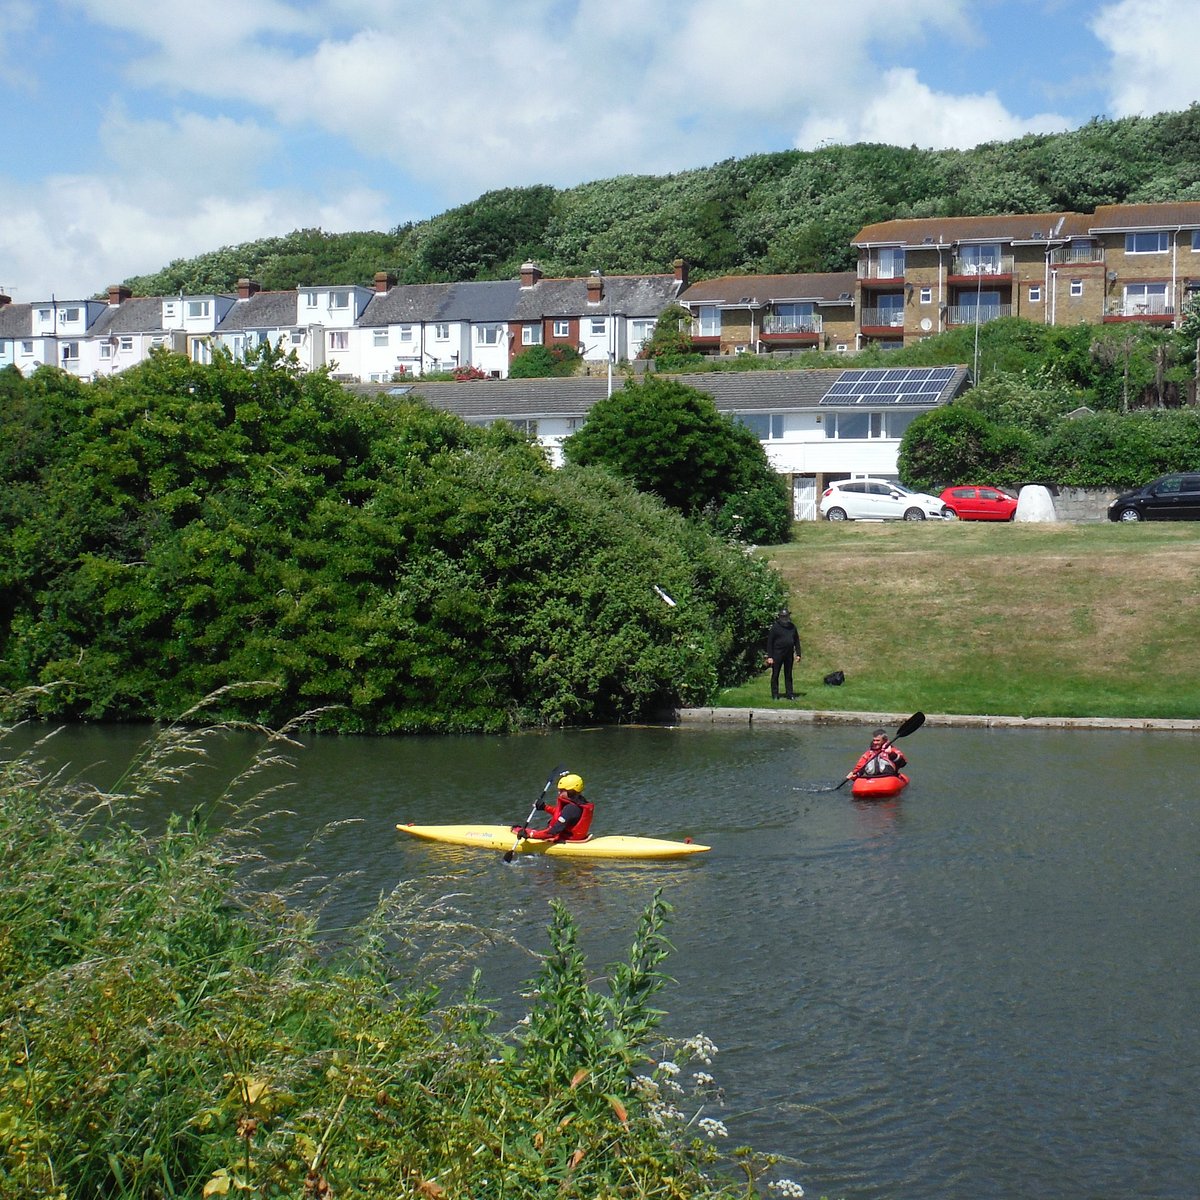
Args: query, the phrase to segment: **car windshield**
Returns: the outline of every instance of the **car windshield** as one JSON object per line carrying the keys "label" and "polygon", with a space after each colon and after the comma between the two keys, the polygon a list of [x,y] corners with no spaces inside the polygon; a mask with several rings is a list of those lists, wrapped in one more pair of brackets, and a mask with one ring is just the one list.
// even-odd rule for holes
{"label": "car windshield", "polygon": [[898,482],[889,485],[892,489],[906,495],[915,495],[915,493]]}

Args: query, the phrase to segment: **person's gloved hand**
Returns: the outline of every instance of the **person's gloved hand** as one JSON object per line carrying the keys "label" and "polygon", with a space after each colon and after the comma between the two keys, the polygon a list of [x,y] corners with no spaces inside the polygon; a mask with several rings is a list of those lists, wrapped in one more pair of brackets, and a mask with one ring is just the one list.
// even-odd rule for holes
{"label": "person's gloved hand", "polygon": [[527,839],[529,835],[529,828],[517,825],[514,825],[509,827],[513,833],[522,839]]}
{"label": "person's gloved hand", "polygon": [[536,804],[536,809],[540,811],[547,811],[547,807],[545,801],[541,799],[539,799]]}

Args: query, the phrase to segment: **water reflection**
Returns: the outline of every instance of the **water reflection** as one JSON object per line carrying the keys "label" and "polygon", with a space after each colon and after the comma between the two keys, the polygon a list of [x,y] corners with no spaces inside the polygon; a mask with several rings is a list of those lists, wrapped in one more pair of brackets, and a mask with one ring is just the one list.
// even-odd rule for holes
{"label": "water reflection", "polygon": [[[678,982],[664,997],[673,1034],[708,1033],[722,1049],[713,1068],[730,1099],[730,1138],[799,1157],[808,1193],[860,1198],[1138,1195],[1163,1200],[1194,1197],[1200,1150],[1193,1101],[1200,1079],[1194,997],[1199,983],[1196,804],[1188,734],[923,729],[905,742],[913,783],[894,801],[861,802],[829,790],[861,752],[864,729],[802,726],[764,730],[597,730],[506,738],[312,739],[282,776],[296,785],[278,801],[290,811],[265,824],[262,844],[277,859],[306,861],[336,881],[324,916],[332,926],[351,924],[400,881],[415,881],[453,900],[479,929],[502,928],[520,945],[498,942],[485,953],[485,990],[508,1015],[520,1015],[518,987],[535,969],[552,898],[564,901],[579,922],[581,945],[596,968],[625,955],[640,912],[659,886],[676,909],[668,969]],[[520,822],[555,764],[583,773],[599,831],[697,838],[713,852],[676,863],[583,862],[485,853],[418,843],[395,833],[395,822]],[[66,730],[51,746],[72,771],[116,779],[140,735],[135,730]],[[238,734],[194,784],[218,793],[223,770],[241,769],[254,747]]]}

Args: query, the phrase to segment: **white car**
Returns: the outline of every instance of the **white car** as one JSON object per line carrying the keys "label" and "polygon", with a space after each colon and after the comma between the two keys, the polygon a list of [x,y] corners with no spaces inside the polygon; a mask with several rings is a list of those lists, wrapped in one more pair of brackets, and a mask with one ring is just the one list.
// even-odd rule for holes
{"label": "white car", "polygon": [[898,483],[879,479],[862,478],[834,482],[823,493],[819,505],[820,514],[829,521],[856,520],[894,520],[921,521],[928,518],[943,519],[953,515],[941,499],[930,495],[911,491]]}

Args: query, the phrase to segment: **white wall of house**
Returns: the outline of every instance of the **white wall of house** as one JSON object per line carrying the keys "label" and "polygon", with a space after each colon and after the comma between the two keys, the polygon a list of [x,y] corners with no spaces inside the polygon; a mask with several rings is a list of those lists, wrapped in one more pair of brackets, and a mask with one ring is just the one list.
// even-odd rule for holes
{"label": "white wall of house", "polygon": [[579,331],[581,351],[584,359],[588,361],[608,361],[610,353],[614,356],[614,361],[619,360],[621,356],[616,327],[618,319],[602,312],[592,312],[579,318]]}
{"label": "white wall of house", "polygon": [[506,378],[508,373],[510,332],[506,321],[470,323],[470,364],[487,374],[500,378]]}

